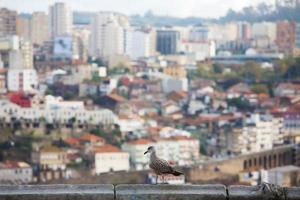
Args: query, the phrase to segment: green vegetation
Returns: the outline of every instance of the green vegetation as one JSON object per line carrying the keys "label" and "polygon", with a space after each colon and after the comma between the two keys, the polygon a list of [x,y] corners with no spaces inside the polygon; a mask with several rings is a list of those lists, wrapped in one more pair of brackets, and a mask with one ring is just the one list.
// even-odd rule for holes
{"label": "green vegetation", "polygon": [[228,99],[227,102],[229,106],[235,107],[242,111],[252,111],[253,107],[250,104],[249,100],[242,97],[240,97],[236,98]]}
{"label": "green vegetation", "polygon": [[101,137],[105,139],[107,142],[108,143],[116,146],[121,147],[121,139],[120,141],[121,136],[121,132],[119,128],[117,127],[115,127],[111,129],[104,129],[100,128],[94,129],[90,131],[91,133]]}
{"label": "green vegetation", "polygon": [[255,94],[259,94],[263,93],[267,94],[269,93],[269,89],[267,85],[263,84],[256,84],[251,87],[252,92],[257,93]]}

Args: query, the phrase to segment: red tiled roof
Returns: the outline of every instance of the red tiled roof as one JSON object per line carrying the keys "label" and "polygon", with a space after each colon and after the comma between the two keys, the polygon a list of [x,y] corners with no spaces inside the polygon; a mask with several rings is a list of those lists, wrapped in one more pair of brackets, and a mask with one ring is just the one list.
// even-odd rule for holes
{"label": "red tiled roof", "polygon": [[121,149],[118,148],[118,147],[108,144],[98,147],[94,147],[94,149],[93,149],[95,153],[115,153],[120,152],[120,153],[122,152]]}
{"label": "red tiled roof", "polygon": [[110,94],[106,96],[116,101],[121,102],[126,100],[123,98],[123,97],[116,94]]}
{"label": "red tiled roof", "polygon": [[0,169],[3,168],[1,169],[14,168],[26,168],[30,167],[30,165],[24,162],[14,161],[7,160],[3,162],[0,162]]}
{"label": "red tiled roof", "polygon": [[148,144],[153,143],[153,141],[148,139],[140,138],[142,139],[138,139],[133,141],[128,142],[128,144],[135,145],[144,145]]}
{"label": "red tiled roof", "polygon": [[88,133],[87,133],[83,135],[79,138],[79,140],[93,142],[103,141],[103,142],[105,141],[104,138]]}
{"label": "red tiled roof", "polygon": [[80,144],[80,140],[78,138],[70,137],[65,139],[64,138],[64,142],[68,143],[67,144],[75,146]]}

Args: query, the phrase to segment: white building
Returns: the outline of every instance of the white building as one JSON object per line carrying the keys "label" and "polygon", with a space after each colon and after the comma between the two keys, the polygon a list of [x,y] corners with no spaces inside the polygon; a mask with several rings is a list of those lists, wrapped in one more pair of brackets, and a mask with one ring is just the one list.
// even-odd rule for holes
{"label": "white building", "polygon": [[133,166],[137,169],[143,169],[148,168],[149,156],[145,156],[144,153],[149,146],[154,146],[158,155],[162,158],[175,164],[182,165],[180,166],[192,164],[198,160],[199,156],[200,145],[198,140],[189,137],[181,136],[174,136],[176,137],[164,138],[160,138],[154,141],[154,140],[143,139],[139,139],[135,141],[125,143],[122,145],[122,149],[130,154],[130,160]]}
{"label": "white building", "polygon": [[31,40],[32,44],[36,44],[40,45],[44,43],[42,42],[48,41],[50,37],[49,22],[49,18],[47,14],[43,12],[35,12],[32,14],[31,25]]}
{"label": "white building", "polygon": [[253,114],[251,117],[247,118],[244,126],[242,130],[242,133],[239,137],[239,144],[241,145],[241,149],[242,153],[246,153],[257,152],[265,150],[268,150],[273,148],[275,144],[283,144],[282,132],[283,124],[281,118],[276,118],[270,115]]}
{"label": "white building", "polygon": [[129,22],[128,18],[124,15],[116,13],[110,12],[103,12],[95,14],[95,15],[92,21],[91,28],[91,50],[90,55],[97,57],[101,57],[106,59],[110,56],[114,55],[123,54],[125,53],[125,28],[129,28]]}
{"label": "white building", "polygon": [[162,80],[162,88],[165,93],[169,93],[173,91],[188,91],[188,82],[187,78],[180,78],[182,79],[177,78],[167,77]]}
{"label": "white building", "polygon": [[133,59],[135,60],[141,57],[149,57],[151,54],[151,34],[150,32],[145,30],[131,29],[127,29],[126,32],[126,40],[125,53],[129,55],[131,59]]}
{"label": "white building", "polygon": [[121,132],[131,132],[144,129],[145,124],[145,120],[139,117],[135,117],[119,116],[118,120],[118,124]]}
{"label": "white building", "polygon": [[107,109],[97,109],[89,110],[85,108],[77,108],[73,107],[61,108],[58,106],[54,106],[50,108],[45,108],[45,105],[38,106],[27,108],[23,108],[6,100],[2,100],[0,103],[0,119],[6,122],[10,122],[12,117],[18,120],[22,119],[24,120],[28,120],[32,122],[38,122],[42,119],[49,123],[57,122],[60,123],[69,123],[70,121],[75,119],[74,123],[82,124],[85,123],[96,125],[101,124],[107,125],[112,124],[117,124],[117,118],[115,114],[111,111]]}
{"label": "white building", "polygon": [[268,22],[262,22],[258,23],[254,23],[252,26],[252,34],[253,38],[266,37],[271,41],[269,42],[274,42],[276,38],[276,23]]}
{"label": "white building", "polygon": [[270,169],[265,171],[264,169],[262,172],[261,177],[262,181],[268,183],[282,186],[283,187],[290,187],[294,186],[299,183],[300,169],[298,166],[290,165],[286,166],[283,166],[275,168]]}
{"label": "white building", "polygon": [[134,168],[138,170],[140,170],[144,169],[148,167],[149,158],[144,155],[144,153],[147,149],[150,146],[154,145],[155,142],[151,140],[145,139],[139,139],[137,140],[125,143],[122,146],[122,150],[123,150],[129,153],[130,157],[130,161]]}
{"label": "white building", "polygon": [[49,10],[50,26],[51,34],[52,38],[63,35],[71,35],[72,33],[72,29],[73,19],[72,12],[70,7],[64,3],[60,2],[58,2],[51,6],[50,6]]}
{"label": "white building", "polygon": [[38,85],[38,80],[36,70],[32,69],[10,69],[8,70],[7,81],[8,87],[8,91],[32,91],[36,89]]}
{"label": "white building", "polygon": [[100,147],[97,147],[94,149],[95,153],[95,173],[98,174],[115,171],[127,171],[130,169],[129,160],[129,154],[126,152],[121,151],[120,149],[111,145],[107,144]]}
{"label": "white building", "polygon": [[188,54],[192,54],[195,60],[198,61],[202,61],[206,59],[216,55],[216,45],[214,41],[205,41],[193,42],[190,41],[186,42],[182,42],[181,48],[182,51],[187,53]]}
{"label": "white building", "polygon": [[6,161],[4,162],[0,162],[0,183],[3,184],[27,184],[32,182],[33,176],[32,169],[30,165],[24,162],[10,161]]}
{"label": "white building", "polygon": [[209,35],[209,31],[208,27],[204,26],[195,26],[197,27],[193,27],[190,31],[189,36],[189,41],[194,42],[201,42],[208,41]]}
{"label": "white building", "polygon": [[31,43],[27,41],[21,40],[17,37],[12,37],[10,41],[9,40],[7,41],[11,43],[11,49],[9,49],[9,68],[12,69],[32,69],[33,67],[33,48]]}

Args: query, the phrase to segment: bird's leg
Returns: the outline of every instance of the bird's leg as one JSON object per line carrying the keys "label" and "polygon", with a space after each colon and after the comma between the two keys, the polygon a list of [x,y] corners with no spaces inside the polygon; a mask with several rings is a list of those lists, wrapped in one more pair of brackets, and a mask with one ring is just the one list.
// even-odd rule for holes
{"label": "bird's leg", "polygon": [[156,175],[156,185],[158,180],[158,175]]}
{"label": "bird's leg", "polygon": [[162,175],[162,184],[166,183],[165,182],[164,175]]}

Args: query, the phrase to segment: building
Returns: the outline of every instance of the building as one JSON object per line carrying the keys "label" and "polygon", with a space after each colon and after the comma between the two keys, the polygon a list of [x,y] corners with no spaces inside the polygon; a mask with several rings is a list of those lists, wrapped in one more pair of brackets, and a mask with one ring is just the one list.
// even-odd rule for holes
{"label": "building", "polygon": [[154,140],[144,139],[140,139],[122,144],[122,149],[130,154],[130,160],[132,165],[137,169],[143,169],[148,168],[149,158],[143,154],[149,146],[154,146],[158,155],[171,163],[176,164],[182,166],[186,165],[190,165],[196,162],[199,157],[199,153],[200,145],[198,140],[190,137],[182,136],[174,136],[167,138],[158,138]]}
{"label": "building", "polygon": [[[29,108],[23,108],[17,105],[6,100],[1,100],[0,105],[0,117],[2,121],[9,123],[12,119],[21,120],[26,120],[30,122],[40,123],[44,121],[50,124],[54,122],[61,124],[67,124],[71,122],[74,124],[87,124],[100,125],[98,124],[107,125],[117,124],[117,118],[115,114],[111,110],[94,108],[96,109],[89,110],[85,108],[75,108],[72,102],[63,103],[68,105],[61,107],[61,103],[56,106],[52,104],[52,107],[45,107],[45,105],[39,105],[33,106]],[[75,101],[75,106],[78,104]]]}
{"label": "building", "polygon": [[93,18],[91,25],[91,48],[90,54],[95,57],[99,57],[103,58],[107,60],[109,56],[111,56],[125,53],[125,28],[129,28],[129,21],[127,16],[118,13],[108,12],[101,12],[96,14]]}
{"label": "building", "polygon": [[0,36],[7,36],[16,35],[17,31],[16,25],[17,17],[17,12],[15,11],[10,10],[5,8],[1,8],[0,11]]}
{"label": "building", "polygon": [[67,35],[71,35],[72,34],[72,30],[73,18],[71,9],[67,4],[60,2],[58,2],[51,6],[50,6],[49,10],[50,26],[51,33],[51,37],[54,38],[57,36]]}
{"label": "building", "polygon": [[283,53],[287,56],[288,56],[292,55],[295,47],[296,34],[296,24],[295,22],[285,21],[280,21],[275,25],[277,25],[276,30],[277,28],[276,37],[276,44],[278,47],[279,51]]}
{"label": "building", "polygon": [[31,40],[32,44],[42,45],[44,42],[49,40],[50,38],[49,22],[49,18],[47,14],[43,12],[33,12],[31,20]]}
{"label": "building", "polygon": [[181,79],[182,78],[186,78],[187,74],[186,69],[184,67],[176,65],[177,66],[168,66],[164,68],[163,67],[163,72],[167,75],[171,76],[172,77]]}
{"label": "building", "polygon": [[3,63],[0,58],[0,94],[3,94],[7,92],[6,81],[6,74],[7,70],[4,68],[3,67]]}
{"label": "building", "polygon": [[31,158],[33,163],[37,164],[39,165],[41,169],[45,169],[60,170],[58,169],[65,170],[66,168],[66,164],[68,163],[67,154],[64,150],[54,146],[45,146],[43,147],[37,151],[32,152]]}
{"label": "building", "polygon": [[268,38],[270,42],[274,42],[276,39],[276,23],[268,22],[260,22],[258,23],[254,23],[252,26],[252,36],[255,40],[255,38],[266,37]]}
{"label": "building", "polygon": [[37,74],[36,70],[32,69],[10,69],[8,70],[7,79],[7,83],[8,91],[28,91],[26,92],[32,91],[36,89],[38,84]]}
{"label": "building", "polygon": [[3,184],[27,184],[32,182],[33,180],[33,172],[31,167],[28,163],[16,161],[7,161],[0,162],[0,183]]}
{"label": "building", "polygon": [[192,41],[183,41],[181,44],[181,51],[186,53],[187,54],[192,55],[195,61],[202,61],[206,59],[208,59],[216,55],[216,45],[214,41],[200,41],[196,42]]}
{"label": "building", "polygon": [[300,23],[297,23],[296,26],[296,32],[295,43],[294,56],[300,56]]}
{"label": "building", "polygon": [[205,26],[197,26],[193,27],[190,31],[189,36],[189,41],[192,42],[201,42],[208,41],[209,37],[209,28]]}
{"label": "building", "polygon": [[118,148],[114,146],[108,144],[100,147],[96,147],[94,148],[95,156],[95,173],[98,174],[109,172],[118,171],[127,171],[130,169],[129,160],[129,154],[126,152],[124,152]]}
{"label": "building", "polygon": [[130,156],[130,162],[133,167],[138,170],[140,170],[144,169],[148,167],[149,158],[147,158],[144,154],[148,147],[153,145],[155,142],[151,140],[147,139],[139,139],[137,140],[125,143],[122,146],[122,150],[128,152]]}
{"label": "building", "polygon": [[242,133],[239,137],[239,141],[240,147],[242,153],[258,152],[260,151],[272,149],[274,146],[278,145],[283,144],[283,137],[282,130],[283,124],[281,118],[276,118],[270,115],[253,114],[245,120],[245,124],[242,129]]}
{"label": "building", "polygon": [[169,93],[173,91],[188,91],[188,79],[186,78],[179,78],[167,77],[162,80],[162,88],[164,93]]}
{"label": "building", "polygon": [[17,18],[16,23],[16,27],[17,35],[21,38],[27,41],[30,41],[31,39],[31,32],[32,28],[31,25],[31,17],[20,15],[18,15]]}
{"label": "building", "polygon": [[159,52],[164,55],[172,54],[176,54],[178,52],[179,46],[180,35],[179,32],[171,29],[159,29],[161,30],[157,30],[157,34],[156,49]]}
{"label": "building", "polygon": [[300,182],[300,168],[296,166],[291,165],[287,165],[287,166],[278,167],[274,168],[264,171],[262,171],[262,181],[265,182],[272,184],[279,185],[283,187],[286,187],[299,186]]}
{"label": "building", "polygon": [[152,55],[153,55],[153,49],[152,34],[154,34],[154,31],[150,29],[151,30],[133,29],[127,29],[126,32],[126,41],[125,48],[126,54],[128,54],[129,55],[131,59],[137,60],[139,58],[144,57],[148,57]]}
{"label": "building", "polygon": [[251,37],[252,32],[250,31],[252,31],[251,28],[251,24],[250,24],[246,22],[240,22],[237,24],[238,28],[238,39],[241,40],[247,40],[251,39],[252,35]]}

